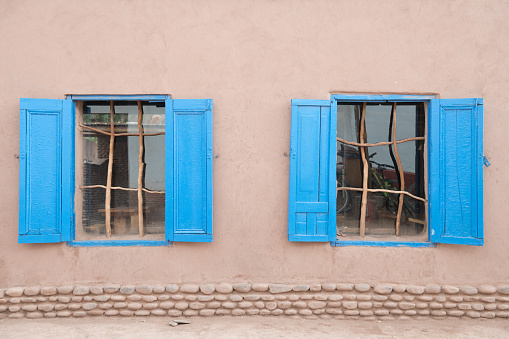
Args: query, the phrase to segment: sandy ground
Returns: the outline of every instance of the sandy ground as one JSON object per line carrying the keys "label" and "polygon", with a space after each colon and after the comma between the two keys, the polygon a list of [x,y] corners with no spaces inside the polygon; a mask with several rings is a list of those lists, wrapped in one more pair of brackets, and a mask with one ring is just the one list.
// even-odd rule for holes
{"label": "sandy ground", "polygon": [[482,320],[478,319],[459,319],[433,320],[429,319],[415,320],[370,320],[312,320],[271,317],[245,317],[239,318],[225,317],[203,318],[190,318],[191,324],[174,327],[168,326],[172,318],[114,318],[46,319],[31,320],[27,319],[8,319],[0,320],[0,338],[197,338],[324,338],[328,337],[339,338],[509,338],[509,319]]}

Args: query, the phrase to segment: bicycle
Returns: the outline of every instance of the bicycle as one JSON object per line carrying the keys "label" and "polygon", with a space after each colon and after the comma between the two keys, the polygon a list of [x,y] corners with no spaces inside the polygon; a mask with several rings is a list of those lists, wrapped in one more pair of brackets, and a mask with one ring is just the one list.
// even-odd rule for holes
{"label": "bicycle", "polygon": [[[394,166],[379,163],[370,159],[377,154],[376,152],[368,156],[368,164],[371,175],[371,187],[379,189],[392,190],[396,191],[400,189],[397,184],[397,180],[392,180],[384,176],[384,171],[388,169],[395,170]],[[341,214],[346,212],[350,209],[352,202],[351,193],[347,190],[337,190],[336,203],[336,214]],[[397,213],[399,201],[399,195],[386,192],[381,192],[384,197],[384,203],[387,209],[393,214]],[[336,167],[336,188],[348,187],[347,178],[345,170],[344,162],[337,162]],[[415,217],[416,205],[410,201],[409,197],[405,195],[403,200],[404,206],[404,212],[410,217]],[[408,192],[412,192],[416,184],[412,184],[407,190]],[[360,156],[356,154],[351,154],[347,155],[360,160]],[[345,155],[345,151],[341,150],[337,154],[343,158]],[[373,163],[376,167],[372,166]]]}
{"label": "bicycle", "polygon": [[[352,203],[352,193],[348,190],[337,190],[336,199],[336,214],[340,214],[349,211]],[[346,187],[350,187],[350,184],[347,179],[344,162],[336,162],[336,188]],[[343,148],[336,154],[343,158],[347,157],[348,158],[360,159],[360,156],[356,153],[349,151]],[[377,154],[376,152],[369,156],[370,159]],[[362,179],[354,179],[354,182],[358,181]]]}
{"label": "bicycle", "polygon": [[[337,190],[336,203],[336,214],[340,214],[345,212],[350,204],[351,200],[350,196],[350,192],[347,190]],[[344,187],[343,186],[346,181],[345,170],[343,162],[338,162],[336,166],[337,169],[336,174],[336,188]],[[342,165],[342,167],[338,168],[338,165]]]}
{"label": "bicycle", "polygon": [[[381,164],[375,161],[370,160],[368,163],[377,165],[377,167],[369,166],[372,174],[371,179],[372,187],[379,189],[392,190],[396,191],[399,190],[398,181],[386,178],[383,172],[388,169],[395,171],[395,167],[387,164]],[[385,206],[392,214],[396,214],[398,210],[399,200],[399,195],[386,192],[382,192],[385,199]],[[408,217],[413,218],[415,217],[416,205],[410,201],[411,198],[404,194],[403,203],[403,211]],[[406,191],[411,192],[415,189],[415,182],[406,189]],[[371,158],[375,154],[375,153],[369,157]]]}

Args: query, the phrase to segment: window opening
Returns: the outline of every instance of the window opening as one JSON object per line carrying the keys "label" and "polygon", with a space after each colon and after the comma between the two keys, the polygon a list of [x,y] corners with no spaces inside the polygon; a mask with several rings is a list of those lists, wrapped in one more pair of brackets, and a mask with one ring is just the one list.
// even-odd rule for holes
{"label": "window opening", "polygon": [[425,131],[425,103],[386,103],[361,102],[355,103],[338,103],[336,176],[337,190],[336,218],[338,236],[416,236],[425,234],[426,226],[426,199],[424,173],[425,169],[424,159],[426,138]]}
{"label": "window opening", "polygon": [[83,170],[80,189],[82,193],[82,217],[83,231],[85,235],[104,235],[108,238],[115,236],[125,237],[136,234],[140,237],[148,235],[164,236],[165,174],[165,144],[164,140],[165,128],[164,102],[132,101],[84,101],[82,107],[82,121],[79,125],[82,129]]}

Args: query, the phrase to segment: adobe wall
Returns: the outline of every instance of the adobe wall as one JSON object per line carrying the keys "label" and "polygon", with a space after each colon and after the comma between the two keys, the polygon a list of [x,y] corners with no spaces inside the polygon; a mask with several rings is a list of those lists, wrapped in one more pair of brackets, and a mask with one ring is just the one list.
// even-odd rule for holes
{"label": "adobe wall", "polygon": [[[509,22],[509,5],[502,1],[384,1],[134,1],[124,2],[84,1],[0,1],[0,111],[2,116],[0,157],[2,167],[0,206],[0,288],[21,286],[140,285],[247,283],[257,282],[290,284],[353,283],[374,286],[379,283],[469,286],[489,284],[495,288],[509,283],[509,228],[506,223],[508,177],[505,173],[509,155],[503,142],[508,124]],[[435,248],[332,247],[321,243],[290,243],[287,239],[287,215],[289,160],[283,154],[289,150],[291,98],[329,99],[332,91],[416,93],[438,93],[441,98],[484,97],[485,114],[485,153],[493,165],[485,170],[485,247],[439,245]],[[212,98],[214,102],[214,162],[214,243],[176,243],[169,247],[76,248],[61,244],[17,244],[18,208],[19,97],[62,98],[67,94],[168,94],[175,98]]]}

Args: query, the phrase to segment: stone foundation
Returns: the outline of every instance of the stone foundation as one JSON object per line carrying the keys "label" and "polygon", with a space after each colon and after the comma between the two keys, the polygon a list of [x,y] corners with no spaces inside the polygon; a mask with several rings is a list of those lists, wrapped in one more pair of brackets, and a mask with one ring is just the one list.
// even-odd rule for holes
{"label": "stone foundation", "polygon": [[261,283],[241,283],[235,284],[222,283],[218,284],[175,284],[150,286],[146,285],[140,286],[108,284],[100,286],[72,286],[16,287],[0,290],[0,318],[39,318],[101,316],[169,316],[173,317],[226,315],[241,316],[247,315],[280,316],[290,316],[310,318],[375,318],[386,319],[412,317],[432,317],[509,318],[509,286],[498,287],[489,285],[456,287],[452,286],[429,285],[425,286],[386,284],[372,285],[368,284],[330,283],[306,285],[267,284]]}

